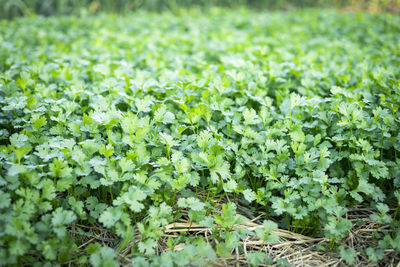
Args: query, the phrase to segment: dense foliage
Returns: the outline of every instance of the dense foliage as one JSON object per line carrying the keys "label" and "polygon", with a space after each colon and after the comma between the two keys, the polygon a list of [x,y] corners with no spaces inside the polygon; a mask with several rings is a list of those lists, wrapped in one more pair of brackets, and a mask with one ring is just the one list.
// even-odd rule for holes
{"label": "dense foliage", "polygon": [[[131,261],[137,266],[150,264],[170,266],[191,264],[200,265],[231,254],[247,236],[254,236],[266,242],[277,242],[280,238],[273,233],[278,227],[315,237],[324,237],[330,240],[327,250],[340,253],[348,264],[355,263],[362,254],[372,262],[383,260],[385,248],[400,252],[400,26],[400,18],[388,15],[346,14],[322,11],[279,13],[261,13],[245,10],[233,11],[213,10],[206,14],[193,11],[179,15],[139,12],[129,16],[26,18],[0,22],[0,264],[66,263],[112,266]],[[370,218],[381,226],[369,248],[356,251],[340,244],[354,226],[346,217],[347,210],[361,206],[373,208]],[[214,230],[208,240],[183,233],[167,240],[172,250],[161,254],[156,243],[164,234],[165,227],[183,217]],[[237,213],[239,206],[247,207],[254,215],[262,214],[263,226],[252,231],[234,227],[247,219]],[[262,252],[247,253],[248,261],[254,265],[271,261]],[[105,241],[89,234],[90,227],[101,227],[113,236]],[[178,244],[182,250],[173,251]]]}
{"label": "dense foliage", "polygon": [[0,18],[5,18],[9,19],[18,16],[30,16],[36,14],[48,16],[51,15],[69,15],[73,14],[77,15],[94,14],[100,12],[110,12],[125,13],[140,9],[144,9],[150,11],[163,11],[167,10],[176,12],[183,8],[199,8],[206,9],[217,6],[226,8],[243,7],[268,10],[275,9],[281,9],[286,10],[295,8],[314,7],[332,7],[356,10],[366,10],[374,12],[387,12],[400,13],[400,0],[78,0],[0,0]]}

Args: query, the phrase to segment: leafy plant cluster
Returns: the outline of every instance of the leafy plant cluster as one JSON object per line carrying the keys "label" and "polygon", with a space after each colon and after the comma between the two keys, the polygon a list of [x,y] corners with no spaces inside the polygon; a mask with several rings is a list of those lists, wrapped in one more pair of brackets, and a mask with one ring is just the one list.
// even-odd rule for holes
{"label": "leafy plant cluster", "polygon": [[[388,15],[346,14],[330,11],[311,10],[287,13],[263,13],[245,10],[228,11],[215,8],[207,13],[192,11],[178,15],[138,12],[129,16],[26,18],[0,22],[0,264],[54,265],[58,263],[89,264],[96,266],[116,266],[130,261],[136,266],[164,266],[205,265],[221,257],[228,257],[236,250],[242,253],[240,243],[251,235],[267,243],[279,242],[279,237],[274,232],[278,227],[311,236],[330,239],[328,250],[339,252],[349,265],[356,262],[358,254],[366,255],[372,263],[382,261],[385,248],[400,252],[400,36],[400,18]],[[369,218],[381,226],[369,248],[358,251],[339,245],[355,225],[346,216],[347,210],[360,206],[372,207],[375,212]],[[169,250],[161,254],[157,243],[171,223],[177,222],[185,216],[193,223],[212,229],[212,237],[192,236],[185,232],[168,239]],[[255,214],[263,214],[264,225],[253,231],[237,227],[247,219],[237,213],[238,206],[245,206]],[[247,253],[247,260],[255,266],[262,263],[287,265],[287,262],[268,258],[264,252]],[[113,241],[103,242],[91,236],[87,229],[100,226],[113,234]],[[86,237],[99,242],[86,243]]]}
{"label": "leafy plant cluster", "polygon": [[74,0],[0,0],[0,18],[5,19],[10,19],[21,16],[30,16],[41,15],[45,16],[68,15],[82,15],[80,16],[93,15],[102,12],[111,12],[125,14],[138,10],[143,10],[159,12],[168,11],[180,13],[182,9],[193,8],[200,8],[206,10],[215,7],[233,8],[244,7],[250,8],[255,10],[259,9],[270,10],[286,10],[296,8],[324,7],[349,9],[356,10],[363,10],[375,12],[391,12],[396,14],[400,14],[400,2],[397,0],[302,0],[117,0],[82,0],[78,1]]}

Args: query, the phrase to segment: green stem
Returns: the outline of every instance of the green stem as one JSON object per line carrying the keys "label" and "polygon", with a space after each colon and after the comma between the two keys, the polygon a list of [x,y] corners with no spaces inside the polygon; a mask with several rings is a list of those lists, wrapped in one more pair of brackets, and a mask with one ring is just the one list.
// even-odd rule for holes
{"label": "green stem", "polygon": [[202,182],[203,180],[202,184],[203,196],[203,201],[205,198],[205,180],[204,173],[204,169],[202,169]]}
{"label": "green stem", "polygon": [[109,189],[111,197],[112,203],[114,199],[113,196],[112,189],[111,185],[109,185]]}
{"label": "green stem", "polygon": [[222,195],[221,195],[217,201],[218,204],[224,196],[225,196],[226,192],[224,191]]}
{"label": "green stem", "polygon": [[380,228],[380,226],[378,226],[378,227],[374,232],[373,236],[371,240],[371,243],[370,243],[372,247],[372,245],[378,232]]}
{"label": "green stem", "polygon": [[106,187],[102,187],[102,191],[103,199],[104,202],[107,202],[107,196]]}
{"label": "green stem", "polygon": [[119,247],[119,252],[121,252],[128,244],[130,240],[130,236],[131,228],[129,224],[127,227],[127,229],[124,239],[121,244],[120,249]]}
{"label": "green stem", "polygon": [[329,244],[329,250],[332,251],[335,244],[335,239],[332,239]]}
{"label": "green stem", "polygon": [[170,152],[170,148],[171,147],[167,146],[167,157],[170,161],[171,159]]}
{"label": "green stem", "polygon": [[217,187],[211,199],[211,202],[214,203],[214,200],[217,193]]}
{"label": "green stem", "polygon": [[171,206],[172,204],[175,209],[176,200],[175,202],[177,191],[178,190],[174,190],[173,198],[172,199],[173,203],[171,203]]}
{"label": "green stem", "polygon": [[190,221],[190,224],[188,228],[187,233],[188,235],[190,232],[190,230],[192,225],[192,221]]}
{"label": "green stem", "polygon": [[[392,228],[391,226],[393,235],[397,232],[396,231],[395,227],[399,225],[399,223],[397,219],[396,219],[398,215],[399,209],[400,211],[400,206],[398,206],[393,215]],[[394,239],[394,236],[393,237]]]}
{"label": "green stem", "polygon": [[252,189],[254,190],[255,186],[254,185],[251,177],[247,171],[246,174],[248,178]]}
{"label": "green stem", "polygon": [[82,186],[80,186],[79,189],[77,196],[77,200],[81,199],[80,198],[80,195],[82,190]]}
{"label": "green stem", "polygon": [[263,179],[262,175],[257,181],[257,188],[256,189],[260,188],[262,185]]}
{"label": "green stem", "polygon": [[287,228],[289,232],[290,230],[290,220],[288,215],[286,213],[285,218],[287,224]]}
{"label": "green stem", "polygon": [[207,192],[207,196],[206,201],[210,200],[209,199],[209,198],[211,191],[211,186],[208,186]]}

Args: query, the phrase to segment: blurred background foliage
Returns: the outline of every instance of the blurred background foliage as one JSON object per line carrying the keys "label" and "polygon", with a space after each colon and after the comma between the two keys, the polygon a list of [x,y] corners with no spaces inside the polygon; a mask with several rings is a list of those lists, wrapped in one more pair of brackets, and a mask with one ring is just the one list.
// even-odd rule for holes
{"label": "blurred background foliage", "polygon": [[183,8],[208,8],[216,6],[231,8],[241,6],[258,9],[275,9],[286,10],[295,8],[318,7],[330,7],[353,11],[385,12],[400,13],[400,0],[0,0],[0,16],[4,19],[9,19],[19,16],[28,16],[37,14],[46,16],[55,15],[68,15],[72,14],[79,15],[91,15],[100,12],[111,12],[124,13],[139,9],[144,9],[157,12],[167,10],[175,12]]}

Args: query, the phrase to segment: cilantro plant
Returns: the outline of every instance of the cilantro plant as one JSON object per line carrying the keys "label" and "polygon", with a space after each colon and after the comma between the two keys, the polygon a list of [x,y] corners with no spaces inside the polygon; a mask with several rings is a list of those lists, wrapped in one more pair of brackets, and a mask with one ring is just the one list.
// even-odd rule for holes
{"label": "cilantro plant", "polygon": [[[244,258],[252,265],[268,264],[289,265],[286,259],[271,258],[264,249],[284,240],[279,230],[325,239],[327,253],[335,253],[351,266],[365,259],[374,264],[382,263],[389,254],[396,260],[400,251],[400,22],[399,16],[344,13],[325,10],[312,10],[272,13],[243,9],[212,9],[204,13],[197,10],[157,14],[141,11],[120,17],[104,14],[86,17],[29,17],[0,22],[0,265],[18,265],[47,266],[59,264],[109,266],[132,264],[136,266],[166,266],[209,265],[219,259]],[[348,214],[369,209],[364,222],[372,225],[373,236],[364,247],[349,247],[345,241],[359,224]],[[249,239],[256,240],[257,247],[243,249]]]}

